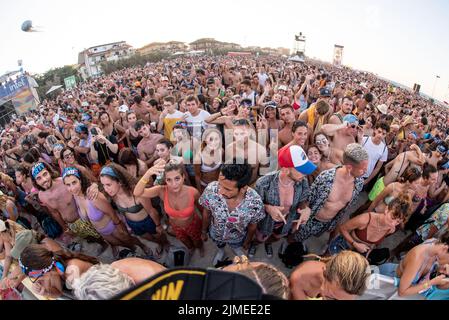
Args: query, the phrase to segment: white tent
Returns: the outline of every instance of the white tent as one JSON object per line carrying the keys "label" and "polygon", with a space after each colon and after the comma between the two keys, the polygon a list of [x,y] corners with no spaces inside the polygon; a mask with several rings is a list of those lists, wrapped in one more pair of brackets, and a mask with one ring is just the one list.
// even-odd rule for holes
{"label": "white tent", "polygon": [[53,86],[45,93],[48,94],[61,88],[62,86],[63,85],[59,85],[57,86]]}

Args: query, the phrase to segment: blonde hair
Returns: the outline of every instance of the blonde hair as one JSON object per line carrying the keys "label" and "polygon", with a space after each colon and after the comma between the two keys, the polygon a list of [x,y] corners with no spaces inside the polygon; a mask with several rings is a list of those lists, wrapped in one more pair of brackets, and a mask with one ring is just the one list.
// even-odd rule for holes
{"label": "blonde hair", "polygon": [[343,290],[349,294],[358,295],[362,295],[366,288],[367,281],[370,275],[369,271],[369,263],[366,258],[358,253],[351,251],[343,251],[338,254],[333,256],[323,258],[316,255],[306,255],[305,258],[310,257],[314,257],[325,264],[324,278],[329,282],[336,282]]}
{"label": "blonde hair", "polygon": [[14,198],[12,198],[5,194],[0,191],[0,210],[5,210],[8,200],[14,201]]}
{"label": "blonde hair", "polygon": [[253,280],[257,282],[263,290],[264,294],[268,294],[284,299],[288,299],[290,293],[289,282],[287,278],[283,273],[273,266],[265,263],[259,263],[255,266],[251,264],[246,256],[239,257],[234,257],[234,264],[237,265],[237,272],[244,275]]}
{"label": "blonde hair", "polygon": [[74,282],[74,294],[78,300],[105,300],[110,299],[116,295],[131,287],[136,283],[126,274],[108,264],[98,264],[89,268],[89,270],[81,275],[81,277]]}

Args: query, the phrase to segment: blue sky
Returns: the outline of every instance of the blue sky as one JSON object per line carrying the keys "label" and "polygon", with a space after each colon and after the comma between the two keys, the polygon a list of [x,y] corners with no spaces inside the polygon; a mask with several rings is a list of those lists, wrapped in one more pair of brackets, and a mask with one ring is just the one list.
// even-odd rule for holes
{"label": "blue sky", "polygon": [[[136,48],[154,41],[176,40],[190,42],[201,37],[213,37],[219,40],[236,42],[242,44],[292,48],[294,34],[301,31],[307,36],[307,55],[330,61],[334,44],[345,45],[343,63],[352,67],[368,70],[411,87],[415,83],[421,83],[423,92],[432,94],[436,74],[442,78],[437,81],[435,96],[442,100],[449,100],[449,1],[441,0],[419,1],[356,0],[340,1],[323,0],[319,1],[287,0],[266,1],[248,0],[209,1],[203,0],[184,1],[180,0],[148,1],[87,0],[69,1],[45,0],[36,1],[24,0],[2,2],[0,18],[0,28],[2,32],[0,56],[0,73],[16,69],[18,59],[22,59],[26,70],[33,72],[43,72],[50,68],[76,63],[78,52],[93,45],[124,40]],[[44,30],[39,33],[25,33],[20,30],[21,22],[29,19]]]}

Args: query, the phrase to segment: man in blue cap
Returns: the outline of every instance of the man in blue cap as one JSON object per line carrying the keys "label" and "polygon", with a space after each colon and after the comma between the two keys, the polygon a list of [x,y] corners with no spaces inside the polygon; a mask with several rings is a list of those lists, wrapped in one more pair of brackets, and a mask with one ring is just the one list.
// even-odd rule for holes
{"label": "man in blue cap", "polygon": [[75,131],[78,136],[80,140],[79,145],[74,147],[75,151],[88,157],[89,153],[90,153],[90,149],[92,142],[92,137],[87,126],[84,124],[80,124],[76,126]]}
{"label": "man in blue cap", "polygon": [[352,143],[362,143],[363,136],[363,132],[360,128],[358,118],[352,114],[344,116],[342,124],[328,124],[323,126],[322,129],[323,133],[333,138],[332,143],[332,147],[342,150],[345,150],[348,145]]}

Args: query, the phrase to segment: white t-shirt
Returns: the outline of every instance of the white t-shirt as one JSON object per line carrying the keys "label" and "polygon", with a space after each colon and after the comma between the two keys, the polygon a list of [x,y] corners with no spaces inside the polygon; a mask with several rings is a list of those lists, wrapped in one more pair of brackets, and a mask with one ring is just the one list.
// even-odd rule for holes
{"label": "white t-shirt", "polygon": [[372,141],[372,137],[365,137],[364,136],[362,145],[369,155],[369,162],[367,172],[364,177],[364,178],[368,178],[374,170],[378,161],[385,162],[387,161],[388,157],[388,149],[386,146],[385,142],[382,141],[379,145],[375,145]]}
{"label": "white t-shirt", "polygon": [[265,86],[266,80],[270,77],[265,73],[260,73],[258,74],[259,82],[259,83],[262,87]]}
{"label": "white t-shirt", "polygon": [[196,137],[196,138],[201,139],[202,132],[206,129],[213,126],[208,125],[205,121],[209,116],[210,118],[210,113],[206,111],[201,109],[198,115],[196,116],[192,116],[190,112],[186,112],[185,115],[187,116],[186,118],[189,134]]}

